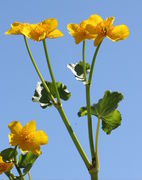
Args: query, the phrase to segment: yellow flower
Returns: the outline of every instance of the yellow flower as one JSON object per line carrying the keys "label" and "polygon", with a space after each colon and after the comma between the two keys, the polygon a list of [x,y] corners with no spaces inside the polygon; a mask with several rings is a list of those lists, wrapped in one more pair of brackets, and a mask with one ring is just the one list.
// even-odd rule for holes
{"label": "yellow flower", "polygon": [[7,163],[3,161],[2,156],[0,156],[0,174],[2,174],[4,172],[9,172],[12,167],[13,167],[13,163]]}
{"label": "yellow flower", "polygon": [[45,132],[41,130],[37,131],[36,130],[36,122],[32,120],[33,121],[28,122],[23,128],[22,125],[21,126],[20,122],[14,121],[10,123],[9,124],[8,126],[11,132],[9,135],[9,143],[11,146],[15,146],[18,145],[20,149],[24,152],[25,151],[31,151],[35,154],[40,155],[41,153],[40,149],[40,145],[44,145],[48,143],[48,137],[45,133]]}
{"label": "yellow flower", "polygon": [[70,34],[74,37],[76,45],[77,44],[78,44],[82,41],[86,39],[93,39],[97,36],[94,34],[90,34],[86,28],[89,25],[96,26],[100,18],[98,15],[91,15],[88,20],[86,20],[82,21],[79,25],[77,24],[68,24],[67,27],[68,31],[69,29],[69,34]]}
{"label": "yellow flower", "polygon": [[56,19],[54,18],[50,18],[36,24],[32,24],[24,23],[23,24],[19,22],[15,22],[11,25],[11,29],[4,33],[7,35],[23,35],[30,39],[34,40],[35,41],[40,41],[46,38],[57,38],[63,36],[63,33],[57,29],[57,24],[58,24]]}
{"label": "yellow flower", "polygon": [[[123,25],[113,26],[114,18],[115,17],[110,17],[105,19],[107,20],[103,20],[100,16],[98,16],[97,23],[97,25],[90,24],[86,26],[87,31],[92,35],[97,35],[97,36],[94,41],[94,45],[96,46],[106,37],[113,41],[119,41],[125,39],[129,36],[129,30],[127,26],[122,24]],[[92,15],[93,18],[93,16],[95,17],[96,15]],[[96,20],[94,17],[94,22]]]}

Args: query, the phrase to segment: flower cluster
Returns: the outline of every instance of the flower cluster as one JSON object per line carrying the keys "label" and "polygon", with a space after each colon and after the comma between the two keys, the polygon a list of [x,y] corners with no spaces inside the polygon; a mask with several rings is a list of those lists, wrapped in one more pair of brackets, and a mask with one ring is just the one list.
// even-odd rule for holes
{"label": "flower cluster", "polygon": [[[82,41],[89,39],[94,40],[94,46],[98,46],[102,40],[106,37],[113,41],[119,41],[125,39],[129,36],[129,30],[127,26],[122,24],[123,25],[113,26],[114,18],[115,17],[110,17],[105,20],[104,20],[98,15],[94,14],[90,16],[88,20],[83,21],[79,24],[69,24],[68,23],[67,28],[70,34],[74,37],[76,45],[77,44],[78,44]],[[32,40],[36,41],[40,41],[46,38],[55,38],[62,37],[63,33],[57,29],[57,20],[54,18],[50,18],[36,24],[34,24],[15,22],[11,25],[11,29],[6,32],[5,34],[10,35],[23,35]]]}

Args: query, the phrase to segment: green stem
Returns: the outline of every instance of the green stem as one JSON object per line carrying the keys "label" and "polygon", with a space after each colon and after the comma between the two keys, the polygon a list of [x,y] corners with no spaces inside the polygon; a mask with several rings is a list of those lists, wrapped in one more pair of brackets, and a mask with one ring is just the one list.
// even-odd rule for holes
{"label": "green stem", "polygon": [[87,81],[86,70],[85,57],[85,39],[83,42],[82,52],[83,64],[83,68],[85,81]]}
{"label": "green stem", "polygon": [[51,94],[49,89],[44,80],[36,64],[33,58],[30,50],[28,45],[26,37],[24,35],[24,39],[25,43],[29,56],[36,71],[45,89],[50,96],[50,98],[54,105],[56,105],[56,102],[54,98]]}
{"label": "green stem", "polygon": [[28,170],[28,176],[29,180],[31,180],[30,170],[29,172]]}
{"label": "green stem", "polygon": [[[86,97],[87,109],[88,125],[88,129],[89,141],[91,154],[92,162],[94,161],[95,157],[94,144],[93,137],[92,124],[91,113],[91,109],[90,94],[90,84],[89,86],[88,81],[86,84]],[[85,58],[85,41],[83,41],[83,52],[82,50],[83,65],[84,73],[85,81],[87,81],[87,80],[86,73]]]}
{"label": "green stem", "polygon": [[95,61],[100,47],[102,42],[101,42],[97,47],[94,54],[91,66],[89,76],[88,83],[91,84],[92,77],[94,68]]}
{"label": "green stem", "polygon": [[61,104],[60,97],[56,84],[54,76],[52,70],[49,58],[47,50],[46,41],[44,38],[43,43],[44,49],[47,62],[47,63],[49,70],[52,81],[54,85],[55,90],[57,98],[58,105],[59,104]]}
{"label": "green stem", "polygon": [[95,153],[94,148],[93,137],[92,122],[91,113],[91,109],[90,94],[90,86],[88,83],[86,86],[86,95],[87,109],[88,123],[88,127],[89,141],[91,154],[92,162],[93,164],[95,157]]}
{"label": "green stem", "polygon": [[92,161],[92,163],[94,163],[95,157],[94,145],[93,140],[92,123],[91,114],[91,109],[90,94],[90,89],[91,83],[93,72],[95,61],[101,44],[101,42],[97,47],[95,51],[91,65],[90,73],[89,74],[88,83],[86,85],[86,98],[87,104],[88,120],[88,126],[89,138],[90,146]]}
{"label": "green stem", "polygon": [[97,127],[96,132],[95,144],[95,148],[96,162],[96,169],[98,172],[100,167],[99,164],[98,149],[98,140],[99,132],[100,122],[100,118],[98,117]]}
{"label": "green stem", "polygon": [[17,164],[16,162],[15,165],[17,171],[22,179],[24,180],[24,178],[20,169]]}
{"label": "green stem", "polygon": [[85,164],[87,168],[88,169],[89,169],[91,165],[88,159],[81,146],[74,132],[73,131],[73,130],[70,125],[68,120],[62,108],[62,106],[58,106],[58,107],[57,109],[66,127],[70,136],[74,143],[77,149]]}
{"label": "green stem", "polygon": [[17,164],[16,162],[15,165],[16,169],[19,174],[21,178],[21,180],[24,180],[24,178],[20,169],[18,165]]}
{"label": "green stem", "polygon": [[98,180],[98,172],[91,174],[91,180]]}
{"label": "green stem", "polygon": [[[14,164],[16,169],[20,176],[21,180],[24,180],[24,178],[20,169],[17,163],[17,159],[16,154],[15,152],[14,159]],[[16,152],[17,147],[16,145],[15,150]]]}

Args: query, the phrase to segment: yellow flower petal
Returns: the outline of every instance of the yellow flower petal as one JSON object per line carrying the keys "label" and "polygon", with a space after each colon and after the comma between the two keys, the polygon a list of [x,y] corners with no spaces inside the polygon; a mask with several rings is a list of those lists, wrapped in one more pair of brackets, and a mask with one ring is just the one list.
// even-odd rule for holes
{"label": "yellow flower petal", "polygon": [[56,30],[57,26],[57,20],[54,18],[49,18],[51,19],[47,19],[41,22],[42,23],[35,24],[31,24],[31,29],[28,33],[24,33],[25,36],[31,39],[36,41],[40,41],[46,38],[57,38],[63,36],[63,34],[58,30]]}
{"label": "yellow flower petal", "polygon": [[76,24],[68,24],[67,27],[68,31],[69,29],[69,34],[71,34],[74,38],[76,44],[78,44],[82,41],[86,39],[94,39],[95,37],[95,35],[89,34],[89,33],[86,28],[86,25],[87,27],[89,21],[87,20],[85,20],[81,22],[80,25]]}
{"label": "yellow flower petal", "polygon": [[31,24],[29,27],[27,26],[24,28],[22,32],[23,32],[23,36],[24,35],[28,38],[35,41],[39,41],[45,39],[46,33],[42,26],[35,24]]}
{"label": "yellow flower petal", "polygon": [[88,24],[88,20],[85,20],[80,23],[80,28],[84,28],[84,30],[87,24]]}
{"label": "yellow flower petal", "polygon": [[95,14],[94,14],[90,16],[88,20],[88,24],[93,24],[91,25],[95,26],[99,23],[103,21],[103,20],[99,15]]}
{"label": "yellow flower petal", "polygon": [[59,30],[57,29],[55,30],[50,33],[48,33],[50,34],[45,37],[51,38],[55,38],[64,36],[64,34]]}
{"label": "yellow flower petal", "polygon": [[41,153],[40,146],[33,148],[32,151],[33,153],[39,156]]}
{"label": "yellow flower petal", "polygon": [[102,36],[101,34],[97,36],[94,42],[94,45],[97,46],[99,45],[104,38],[104,36]]}
{"label": "yellow flower petal", "polygon": [[23,24],[19,22],[15,22],[11,25],[11,29],[5,32],[6,35],[17,35],[21,34],[21,31],[23,27]]}
{"label": "yellow flower petal", "polygon": [[12,169],[13,165],[13,163],[7,163],[3,161],[2,156],[0,156],[0,174],[2,174],[4,172],[8,172]]}
{"label": "yellow flower petal", "polygon": [[48,32],[49,33],[55,30],[56,29],[58,24],[56,19],[54,18],[51,18],[44,20],[40,23],[39,24],[39,25],[43,25],[43,26]]}
{"label": "yellow flower petal", "polygon": [[74,33],[76,33],[78,31],[79,27],[79,25],[75,24],[68,24],[67,27],[68,31],[69,29],[69,34],[74,35]]}
{"label": "yellow flower petal", "polygon": [[101,17],[95,14],[93,15],[91,15],[88,20],[85,20],[80,23],[80,25],[82,28],[86,28],[84,29],[90,32],[88,33],[94,33],[95,29],[94,26],[95,26],[99,23],[103,21]]}
{"label": "yellow flower petal", "polygon": [[78,44],[82,41],[85,40],[83,33],[76,33],[74,36],[75,43]]}
{"label": "yellow flower petal", "polygon": [[28,131],[32,132],[36,130],[36,122],[33,120],[29,122],[23,127],[22,131]]}
{"label": "yellow flower petal", "polygon": [[129,30],[127,26],[125,25],[121,25],[113,27],[113,29],[108,32],[107,37],[113,41],[117,41],[125,39],[129,36]]}
{"label": "yellow flower petal", "polygon": [[70,34],[74,37],[76,45],[77,44],[78,44],[82,41],[86,39],[86,33],[84,29],[79,26],[81,25],[73,24],[68,24],[67,27],[68,31],[69,29],[69,34]]}
{"label": "yellow flower petal", "polygon": [[[94,33],[94,26],[95,26],[99,23],[103,21],[101,17],[98,15],[94,14],[90,16],[88,20],[86,20],[82,21],[79,25],[77,24],[68,24],[67,27],[68,31],[69,29],[69,34],[70,34],[74,37],[76,45],[77,44],[78,44],[82,41],[86,39],[90,39],[94,40],[96,37],[96,35]],[[86,28],[90,25],[92,29],[92,25],[93,27],[92,34],[89,30],[88,32],[88,28]]]}
{"label": "yellow flower petal", "polygon": [[108,18],[104,21],[105,27],[107,29],[111,28],[111,27],[113,24],[115,18],[112,16]]}
{"label": "yellow flower petal", "polygon": [[14,135],[16,134],[10,134],[8,135],[9,139],[9,144],[12,146],[16,146],[19,142],[17,138],[18,137]]}
{"label": "yellow flower petal", "polygon": [[34,141],[36,144],[40,144],[43,145],[48,143],[48,137],[45,133],[44,131],[40,130],[35,133],[35,137]]}
{"label": "yellow flower petal", "polygon": [[25,24],[24,22],[23,27],[22,31],[21,29],[22,35],[23,35],[29,38],[30,35],[32,30],[37,26],[34,24]]}
{"label": "yellow flower petal", "polygon": [[95,15],[91,15],[88,20],[85,20],[80,23],[80,26],[83,28],[87,28],[85,27],[89,24],[95,26],[99,23],[103,21],[103,20],[99,15],[93,14]]}
{"label": "yellow flower petal", "polygon": [[86,29],[89,33],[93,35],[93,34],[96,35],[99,31],[97,28],[90,24],[89,23],[86,27]]}
{"label": "yellow flower petal", "polygon": [[22,126],[20,123],[21,122],[15,121],[14,121],[10,123],[9,122],[8,127],[13,134],[19,134],[20,130],[21,132]]}

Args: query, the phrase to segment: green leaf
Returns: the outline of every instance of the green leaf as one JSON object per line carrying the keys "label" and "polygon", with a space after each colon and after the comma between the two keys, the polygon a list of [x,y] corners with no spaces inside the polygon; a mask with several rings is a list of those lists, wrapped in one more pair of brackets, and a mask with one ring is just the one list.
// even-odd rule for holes
{"label": "green leaf", "polygon": [[[58,88],[59,94],[61,99],[66,101],[67,100],[70,98],[71,94],[67,89],[67,86],[61,83],[62,82],[57,82],[56,84],[57,86],[57,90]],[[55,95],[54,97],[56,97]]]}
{"label": "green leaf", "polygon": [[29,152],[23,155],[22,153],[19,157],[19,160],[18,165],[20,168],[24,168],[23,171],[24,174],[26,174],[32,167],[34,163],[38,157],[38,156],[32,153],[33,152]]}
{"label": "green leaf", "polygon": [[15,148],[8,148],[6,149],[2,151],[1,151],[0,155],[2,156],[3,160],[3,161],[8,162],[9,162],[13,159],[15,158],[13,157],[17,155],[17,150],[16,152]]}
{"label": "green leaf", "polygon": [[119,126],[121,125],[121,120],[122,120],[120,112],[117,110],[115,110],[113,111],[107,115],[106,114],[103,118],[102,116],[102,128],[106,134],[110,134],[112,130],[113,130]]}
{"label": "green leaf", "polygon": [[[34,95],[32,98],[32,101],[35,102],[39,102],[41,107],[44,108],[48,107],[46,106],[51,106],[52,104],[52,100],[51,102],[50,97],[49,95],[45,89],[42,83],[43,82],[38,82],[36,88]],[[71,94],[67,89],[66,85],[64,85],[60,82],[56,82],[57,90],[58,88],[59,94],[61,99],[66,101],[67,100],[70,98]],[[54,86],[52,82],[49,82],[45,81],[51,93],[54,97],[55,99],[56,97],[56,95]]]}
{"label": "green leaf", "polygon": [[33,164],[38,157],[38,155],[33,154],[31,151],[25,154],[21,154],[19,157],[19,159],[18,166],[21,168],[25,168],[27,165],[32,164]]}
{"label": "green leaf", "polygon": [[81,107],[78,113],[78,116],[81,117],[87,115],[87,107]]}
{"label": "green leaf", "polygon": [[51,106],[52,104],[51,100],[50,102],[49,93],[48,95],[44,88],[42,82],[38,82],[35,90],[34,96],[32,97],[32,101],[35,102],[39,102],[41,107],[44,108],[48,107],[46,106]]}
{"label": "green leaf", "polygon": [[98,103],[93,105],[92,108],[93,114],[96,115],[98,114],[100,117],[100,118],[106,115],[107,115],[118,107],[118,103],[123,99],[123,95],[121,93],[115,92],[106,91],[103,98],[98,101]]}
{"label": "green leaf", "polygon": [[[71,70],[74,75],[76,80],[83,82],[83,84],[86,84],[85,77],[84,76],[83,63],[84,62],[80,61],[77,63],[68,64],[67,67]],[[87,75],[90,71],[90,67],[89,63],[86,63],[86,67],[85,65],[86,69],[86,73]]]}
{"label": "green leaf", "polygon": [[[122,118],[120,112],[117,110],[116,110],[118,106],[118,103],[123,99],[123,95],[121,93],[115,92],[106,91],[103,98],[98,101],[98,103],[91,106],[91,114],[102,119],[102,129],[108,134],[110,134],[112,130],[113,130],[119,126],[120,126]],[[79,117],[87,115],[87,107],[81,107],[78,113],[78,115]]]}
{"label": "green leaf", "polygon": [[28,173],[32,167],[33,163],[32,165],[31,163],[27,165],[23,170],[24,175]]}

